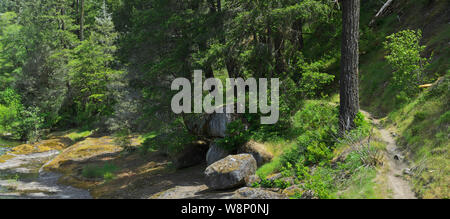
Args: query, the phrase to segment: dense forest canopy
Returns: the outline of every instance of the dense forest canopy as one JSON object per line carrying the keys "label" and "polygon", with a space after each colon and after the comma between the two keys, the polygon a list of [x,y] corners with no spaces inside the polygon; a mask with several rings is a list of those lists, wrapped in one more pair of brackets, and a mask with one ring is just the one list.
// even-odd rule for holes
{"label": "dense forest canopy", "polygon": [[[181,76],[191,78],[194,69],[202,69],[207,77],[229,77],[282,78],[282,104],[287,108],[295,107],[298,97],[304,98],[325,95],[338,74],[337,70],[339,43],[340,31],[340,9],[336,2],[326,0],[282,1],[161,1],[87,1],[2,1],[0,9],[2,18],[1,48],[2,60],[1,70],[3,96],[16,97],[19,103],[13,111],[24,118],[7,124],[23,138],[30,134],[31,126],[37,129],[106,124],[113,128],[126,121],[128,128],[143,131],[162,124],[156,124],[163,119],[174,119],[169,106],[171,94],[170,85],[173,79]],[[136,118],[146,119],[146,125]],[[23,124],[27,119],[33,124]]]}

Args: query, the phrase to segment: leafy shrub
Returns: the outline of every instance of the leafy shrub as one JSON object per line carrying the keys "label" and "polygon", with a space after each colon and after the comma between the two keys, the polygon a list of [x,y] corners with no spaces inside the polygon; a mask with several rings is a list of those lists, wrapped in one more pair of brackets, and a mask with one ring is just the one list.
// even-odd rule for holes
{"label": "leafy shrub", "polygon": [[440,116],[440,117],[436,122],[437,125],[446,125],[450,124],[450,111],[446,111],[445,113]]}
{"label": "leafy shrub", "polygon": [[123,128],[115,133],[115,137],[114,142],[128,152],[132,151],[133,149],[131,146],[131,133],[130,129],[126,128]]}
{"label": "leafy shrub", "polygon": [[365,117],[363,113],[359,112],[358,112],[354,120],[355,126],[358,128],[363,127],[367,127],[369,124]]}
{"label": "leafy shrub", "polygon": [[358,112],[358,113],[355,118],[354,121],[356,127],[352,130],[345,135],[347,135],[344,139],[344,141],[347,140],[351,139],[352,141],[357,142],[361,140],[369,135],[371,130],[371,125],[369,122],[361,112]]}
{"label": "leafy shrub", "polygon": [[219,147],[229,151],[232,151],[236,149],[244,144],[249,140],[250,136],[250,134],[245,124],[239,119],[230,123],[227,127],[226,133],[226,137],[218,140],[217,142]]}
{"label": "leafy shrub", "polygon": [[[244,117],[249,124],[249,131],[251,134],[251,138],[257,141],[268,141],[275,140],[279,138],[288,138],[291,134],[292,122],[291,118],[293,114],[292,112],[296,112],[297,108],[301,105],[301,101],[298,97],[300,94],[295,83],[290,79],[286,79],[281,82],[280,86],[279,111],[279,119],[276,124],[266,125],[261,125],[260,122],[262,116],[266,116],[260,113],[254,114],[249,114],[251,113],[244,114]],[[271,104],[269,98],[268,103]]]}
{"label": "leafy shrub", "polygon": [[388,51],[388,55],[385,57],[389,64],[393,67],[394,71],[393,79],[395,86],[404,91],[410,95],[417,92],[419,83],[421,82],[424,70],[430,63],[430,59],[421,57],[421,53],[426,49],[426,46],[421,46],[420,43],[422,36],[421,30],[413,31],[415,30],[404,30],[387,37],[383,47]]}
{"label": "leafy shrub", "polygon": [[281,179],[278,179],[273,181],[265,179],[262,179],[260,183],[259,184],[257,183],[251,186],[255,187],[270,188],[274,188],[285,189],[291,186],[292,186],[290,182],[285,181]]}
{"label": "leafy shrub", "polygon": [[14,128],[20,136],[21,139],[23,140],[27,139],[28,141],[33,142],[38,141],[42,136],[42,129],[44,126],[44,119],[41,115],[40,110],[38,107],[30,107],[20,112],[20,117],[21,121],[16,123]]}
{"label": "leafy shrub", "polygon": [[335,191],[333,173],[333,169],[324,167],[318,166],[312,175],[307,175],[304,186],[304,189],[313,191],[315,196],[318,198],[323,199],[329,199],[334,198],[333,192]]}
{"label": "leafy shrub", "polygon": [[424,121],[427,117],[427,113],[422,111],[418,112],[414,115],[414,121],[419,122]]}
{"label": "leafy shrub", "polygon": [[164,129],[155,134],[145,139],[142,146],[139,150],[144,155],[149,152],[158,151],[166,154],[170,156],[174,155],[183,150],[184,146],[196,140],[194,136],[189,133],[182,122],[180,118],[171,123],[167,125],[169,126],[162,128]]}
{"label": "leafy shrub", "polygon": [[294,117],[293,125],[296,132],[301,133],[297,139],[298,148],[293,149],[284,154],[283,158],[285,162],[290,162],[295,164],[302,156],[307,164],[316,164],[322,162],[326,162],[332,158],[332,148],[336,139],[338,127],[337,126],[337,108],[321,101],[307,101],[303,109],[298,112]]}
{"label": "leafy shrub", "polygon": [[301,76],[299,90],[304,96],[308,98],[320,96],[324,96],[324,90],[335,80],[335,76],[322,72],[329,67],[330,59],[319,60],[315,62],[309,63],[304,61],[302,57],[299,57],[297,63],[297,71],[301,72]]}
{"label": "leafy shrub", "polygon": [[14,131],[13,127],[15,123],[19,123],[21,121],[19,117],[23,107],[21,103],[21,99],[20,97],[14,90],[10,89],[6,89],[6,90],[0,92],[0,131],[10,132],[14,132]]}
{"label": "leafy shrub", "polygon": [[[334,194],[336,190],[336,187],[334,179],[335,171],[331,168],[327,166],[317,166],[312,174],[309,168],[300,163],[296,164],[296,170],[297,178],[303,182],[303,184],[299,186],[306,191],[311,191],[314,197],[321,199],[329,199],[334,198]],[[293,197],[298,199],[302,197],[302,194],[296,193]]]}
{"label": "leafy shrub", "polygon": [[411,99],[405,91],[400,91],[396,96],[395,100],[395,104],[397,107],[402,106],[402,105],[410,102],[411,100]]}

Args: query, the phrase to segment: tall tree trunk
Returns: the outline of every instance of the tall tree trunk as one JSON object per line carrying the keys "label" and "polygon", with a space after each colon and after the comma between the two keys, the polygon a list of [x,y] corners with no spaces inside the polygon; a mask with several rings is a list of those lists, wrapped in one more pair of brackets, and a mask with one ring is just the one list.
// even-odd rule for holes
{"label": "tall tree trunk", "polygon": [[298,51],[302,51],[304,47],[303,29],[303,21],[300,19],[298,19],[298,20],[294,22],[293,28],[295,36],[295,39],[293,40],[296,40],[298,45]]}
{"label": "tall tree trunk", "polygon": [[343,30],[341,54],[341,67],[340,90],[340,114],[339,119],[341,134],[345,134],[345,132],[354,128],[355,128],[354,120],[359,110],[359,91],[358,78],[359,56],[359,47],[358,43],[359,37],[360,2],[361,0],[342,0],[343,12]]}
{"label": "tall tree trunk", "polygon": [[84,12],[85,14],[84,7],[84,0],[81,0],[81,9],[80,24],[80,40],[83,41],[84,39]]}

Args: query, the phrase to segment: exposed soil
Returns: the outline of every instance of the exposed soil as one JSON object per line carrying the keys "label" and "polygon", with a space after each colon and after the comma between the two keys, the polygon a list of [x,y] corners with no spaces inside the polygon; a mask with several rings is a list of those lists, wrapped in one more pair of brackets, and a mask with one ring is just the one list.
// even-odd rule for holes
{"label": "exposed soil", "polygon": [[397,147],[396,142],[393,136],[393,132],[391,132],[383,127],[382,126],[379,119],[373,118],[369,112],[363,112],[367,117],[371,119],[373,123],[378,129],[380,133],[382,140],[387,144],[385,157],[387,162],[388,167],[388,171],[386,171],[386,175],[387,181],[389,188],[392,193],[392,199],[416,199],[415,195],[412,191],[411,187],[408,181],[403,178],[403,170],[409,167],[408,166],[402,157],[404,157],[400,149]]}

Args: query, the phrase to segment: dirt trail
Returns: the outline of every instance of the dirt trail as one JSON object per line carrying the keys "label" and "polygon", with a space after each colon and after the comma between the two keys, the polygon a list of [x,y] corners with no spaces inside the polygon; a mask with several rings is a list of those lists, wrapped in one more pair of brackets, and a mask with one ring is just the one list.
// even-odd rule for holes
{"label": "dirt trail", "polygon": [[392,193],[392,199],[416,199],[415,195],[412,191],[410,184],[402,177],[404,168],[409,168],[405,162],[404,162],[402,153],[397,146],[393,134],[382,126],[379,119],[375,119],[369,112],[362,111],[366,116],[366,117],[371,119],[374,125],[379,129],[382,140],[386,142],[387,144],[386,160],[388,165],[387,177],[388,185]]}

